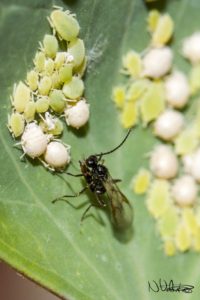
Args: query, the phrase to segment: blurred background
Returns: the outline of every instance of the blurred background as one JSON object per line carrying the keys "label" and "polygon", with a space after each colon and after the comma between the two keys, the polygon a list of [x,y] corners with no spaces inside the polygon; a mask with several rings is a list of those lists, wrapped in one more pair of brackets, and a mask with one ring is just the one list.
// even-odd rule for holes
{"label": "blurred background", "polygon": [[33,282],[27,279],[6,264],[2,262],[0,262],[0,299],[3,300],[54,300],[58,300],[60,299],[44,289]]}

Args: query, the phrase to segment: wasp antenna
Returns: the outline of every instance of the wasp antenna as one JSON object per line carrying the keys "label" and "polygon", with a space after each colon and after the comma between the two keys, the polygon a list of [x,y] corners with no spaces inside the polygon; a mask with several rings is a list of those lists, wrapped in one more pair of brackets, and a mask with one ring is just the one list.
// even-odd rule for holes
{"label": "wasp antenna", "polygon": [[102,156],[112,153],[121,147],[125,142],[131,132],[133,128],[132,126],[128,131],[126,135],[122,141],[118,146],[111,150],[107,152],[104,152],[99,154],[95,154],[95,155],[100,157],[99,160],[103,157]]}

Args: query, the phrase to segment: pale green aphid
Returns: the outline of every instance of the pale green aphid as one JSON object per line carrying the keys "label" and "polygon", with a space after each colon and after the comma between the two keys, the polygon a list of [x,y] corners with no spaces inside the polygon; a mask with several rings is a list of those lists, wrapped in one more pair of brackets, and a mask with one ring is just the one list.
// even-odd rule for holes
{"label": "pale green aphid", "polygon": [[51,58],[55,58],[56,55],[58,50],[58,42],[55,36],[53,35],[46,34],[44,37],[43,42],[44,49],[44,53],[45,53],[47,57]]}
{"label": "pale green aphid", "polygon": [[112,98],[115,103],[115,105],[118,107],[116,108],[122,109],[124,106],[126,98],[126,90],[124,86],[117,86],[113,88],[112,94]]}
{"label": "pale green aphid", "polygon": [[150,84],[150,81],[145,79],[140,79],[142,80],[138,80],[132,83],[131,84],[128,89],[126,95],[127,100],[129,101],[133,101],[133,102],[141,99],[141,98],[144,93],[148,88]]}
{"label": "pale green aphid", "polygon": [[33,70],[31,70],[31,71],[27,73],[27,82],[31,90],[34,91],[37,89],[38,85],[38,81],[39,77],[37,72]]}
{"label": "pale green aphid", "polygon": [[145,125],[159,116],[161,112],[163,112],[165,108],[165,92],[163,83],[159,82],[155,82],[150,84],[146,92],[143,96],[140,103],[141,114],[142,120],[144,124]]}
{"label": "pale green aphid", "polygon": [[83,81],[79,78],[75,76],[73,76],[71,81],[69,83],[65,83],[63,87],[63,92],[66,97],[72,99],[77,99],[81,97],[84,91],[84,86]]}
{"label": "pale green aphid", "polygon": [[64,95],[62,91],[60,90],[53,90],[49,95],[49,102],[50,106],[54,112],[55,111],[57,113],[62,113],[64,110],[66,106],[66,103]]}
{"label": "pale green aphid", "polygon": [[76,40],[71,41],[68,46],[68,52],[73,58],[73,62],[74,68],[75,68],[79,67],[82,63],[84,59],[85,55],[85,48],[83,40],[79,39],[74,39]]}
{"label": "pale green aphid", "polygon": [[66,53],[64,52],[57,52],[54,62],[55,64],[55,69],[60,69],[63,64],[65,63],[66,57]]}
{"label": "pale green aphid", "polygon": [[25,111],[24,110],[26,106],[26,104],[30,101],[31,97],[31,92],[30,88],[26,86],[21,80],[17,86],[14,86],[13,101],[12,103],[16,111],[21,113]]}
{"label": "pale green aphid", "polygon": [[162,217],[161,216],[165,213],[172,202],[170,194],[170,186],[167,180],[166,180],[157,179],[152,182],[150,189],[148,193],[147,202],[147,207],[150,213],[156,218]]}
{"label": "pale green aphid", "polygon": [[191,234],[195,236],[199,234],[199,225],[198,225],[194,209],[192,208],[184,208],[183,211],[182,216],[183,214],[183,220],[186,226],[190,232]]}
{"label": "pale green aphid", "polygon": [[59,80],[61,83],[65,83],[71,81],[72,79],[72,73],[73,65],[71,64],[66,64],[64,65],[60,68],[58,73],[59,75]]}
{"label": "pale green aphid", "polygon": [[187,250],[191,247],[192,241],[192,239],[189,231],[187,227],[184,223],[185,222],[180,222],[177,227],[175,238],[175,242],[177,249],[183,252]]}
{"label": "pale green aphid", "polygon": [[190,126],[182,131],[175,140],[175,152],[179,155],[185,155],[191,153],[197,148],[199,141],[195,126]]}
{"label": "pale green aphid", "polygon": [[51,74],[52,85],[52,89],[57,89],[61,87],[61,83],[59,79],[59,72],[58,71],[54,71],[52,75]]}
{"label": "pale green aphid", "polygon": [[43,97],[39,98],[36,102],[36,109],[37,113],[42,113],[46,112],[49,108],[49,101],[48,97]]}
{"label": "pale green aphid", "polygon": [[165,14],[165,15],[160,16],[157,26],[152,36],[152,42],[153,46],[158,47],[165,45],[171,38],[173,33],[174,27],[174,23],[170,15],[169,14]]}
{"label": "pale green aphid", "polygon": [[136,52],[132,50],[131,49],[123,58],[123,66],[125,70],[125,73],[135,78],[137,78],[141,75],[142,67],[142,61],[140,55]]}
{"label": "pale green aphid", "polygon": [[44,75],[49,75],[49,76],[53,74],[55,65],[53,60],[51,58],[47,58],[49,59],[46,59],[44,69],[45,70],[41,73]]}
{"label": "pale green aphid", "polygon": [[48,95],[51,89],[52,85],[52,78],[49,76],[46,76],[42,77],[38,85],[38,90],[40,94],[44,96],[44,95]]}
{"label": "pale green aphid", "polygon": [[37,51],[34,59],[35,68],[37,72],[42,72],[44,70],[45,64],[45,59],[46,61],[45,54],[43,52],[39,51],[38,53]]}
{"label": "pale green aphid", "polygon": [[189,81],[191,94],[194,95],[200,91],[200,64],[196,64],[198,65],[194,65],[191,70],[189,74]]}
{"label": "pale green aphid", "polygon": [[50,16],[50,24],[58,34],[59,37],[67,41],[71,41],[77,37],[79,33],[80,28],[79,24],[75,18],[68,12],[70,11],[64,11],[57,9],[53,11]]}
{"label": "pale green aphid", "polygon": [[17,112],[13,113],[12,113],[10,117],[9,115],[8,122],[8,127],[11,132],[12,133],[14,137],[19,137],[24,131],[25,122],[24,119],[23,115]]}
{"label": "pale green aphid", "polygon": [[31,102],[28,102],[25,108],[24,113],[24,117],[26,121],[26,122],[30,122],[34,120],[35,119],[36,105],[34,101],[29,101]]}
{"label": "pale green aphid", "polygon": [[163,238],[172,237],[175,235],[176,231],[179,221],[178,211],[176,207],[173,205],[171,205],[164,213],[159,220],[158,227],[160,233],[162,237]]}
{"label": "pale green aphid", "polygon": [[87,67],[87,57],[85,56],[82,63],[79,67],[75,69],[75,72],[79,75],[77,76],[82,77],[84,74]]}
{"label": "pale green aphid", "polygon": [[164,242],[164,251],[167,256],[174,256],[176,253],[176,249],[175,244],[173,239],[166,239]]}

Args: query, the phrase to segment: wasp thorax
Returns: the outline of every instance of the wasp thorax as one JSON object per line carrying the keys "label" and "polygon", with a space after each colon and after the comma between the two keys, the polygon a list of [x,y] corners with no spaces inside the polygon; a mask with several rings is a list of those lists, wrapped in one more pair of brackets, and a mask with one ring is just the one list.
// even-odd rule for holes
{"label": "wasp thorax", "polygon": [[89,167],[93,167],[97,165],[98,159],[95,155],[93,155],[89,156],[86,160],[86,165]]}
{"label": "wasp thorax", "polygon": [[101,178],[104,177],[102,178],[107,178],[107,172],[108,174],[107,168],[103,165],[99,164],[98,166],[97,164],[97,170],[98,174]]}

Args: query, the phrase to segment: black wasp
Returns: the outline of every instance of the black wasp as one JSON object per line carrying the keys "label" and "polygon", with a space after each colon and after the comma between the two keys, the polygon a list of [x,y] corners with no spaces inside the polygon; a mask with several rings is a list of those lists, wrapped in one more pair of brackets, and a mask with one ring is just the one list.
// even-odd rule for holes
{"label": "black wasp", "polygon": [[123,229],[129,227],[132,223],[133,216],[133,212],[132,207],[124,194],[120,190],[116,183],[122,180],[113,179],[110,174],[107,167],[103,165],[102,158],[106,155],[111,154],[122,146],[128,137],[131,131],[130,128],[125,137],[119,145],[110,151],[98,154],[91,155],[86,159],[82,161],[79,161],[81,172],[81,174],[77,174],[67,173],[67,174],[72,176],[77,177],[83,176],[87,184],[78,194],[72,195],[64,195],[52,201],[54,203],[60,200],[65,200],[62,198],[74,197],[78,196],[88,189],[95,195],[97,203],[95,204],[90,204],[85,211],[81,219],[82,222],[86,214],[92,206],[96,206],[103,207],[109,206],[111,211],[112,221],[117,228]]}

